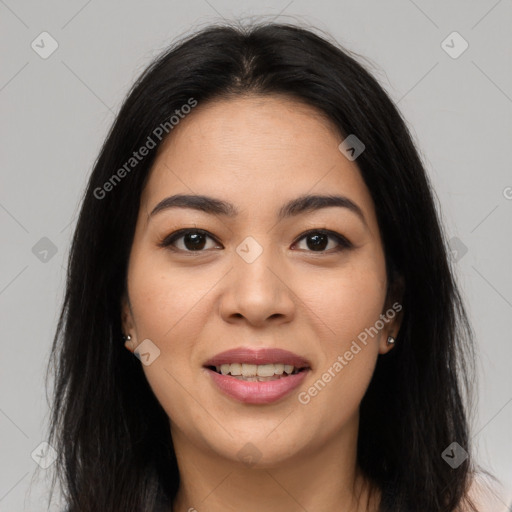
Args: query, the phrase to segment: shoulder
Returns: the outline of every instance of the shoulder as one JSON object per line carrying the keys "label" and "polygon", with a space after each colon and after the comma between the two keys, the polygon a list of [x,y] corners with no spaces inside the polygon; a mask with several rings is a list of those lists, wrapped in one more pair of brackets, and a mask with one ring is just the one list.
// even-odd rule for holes
{"label": "shoulder", "polygon": [[468,497],[473,501],[479,512],[505,512],[510,510],[507,506],[512,498],[512,494],[510,490],[508,492],[502,487],[500,483],[485,475],[478,474],[473,477],[468,493]]}

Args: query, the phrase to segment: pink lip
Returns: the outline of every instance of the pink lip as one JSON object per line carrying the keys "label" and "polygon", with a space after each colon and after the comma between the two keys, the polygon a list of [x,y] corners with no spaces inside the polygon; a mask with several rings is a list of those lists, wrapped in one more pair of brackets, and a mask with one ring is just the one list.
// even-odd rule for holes
{"label": "pink lip", "polygon": [[254,349],[243,347],[229,350],[218,354],[204,363],[204,367],[213,366],[219,366],[223,364],[240,363],[255,364],[259,365],[281,363],[295,366],[296,368],[311,367],[311,364],[306,359],[286,350],[273,348]]}
{"label": "pink lip", "polygon": [[227,395],[243,403],[250,404],[268,404],[276,401],[284,397],[301,384],[306,376],[309,370],[304,370],[298,373],[272,381],[261,382],[255,381],[243,381],[229,375],[218,374],[215,370],[206,369],[216,386]]}
{"label": "pink lip", "polygon": [[[302,383],[311,367],[310,362],[304,358],[287,350],[272,348],[255,349],[244,347],[238,347],[218,354],[204,363],[204,365],[214,384],[224,393],[230,397],[243,403],[252,404],[268,404],[283,398]],[[244,381],[228,375],[222,375],[208,368],[232,363],[243,363],[260,365],[281,363],[299,368],[306,368],[301,372],[275,380],[263,382],[255,381]]]}

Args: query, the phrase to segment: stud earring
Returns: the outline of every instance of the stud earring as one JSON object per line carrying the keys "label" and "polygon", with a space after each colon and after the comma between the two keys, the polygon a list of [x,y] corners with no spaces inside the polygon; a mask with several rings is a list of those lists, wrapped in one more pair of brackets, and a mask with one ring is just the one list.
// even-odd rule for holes
{"label": "stud earring", "polygon": [[132,338],[131,335],[127,334],[129,335],[123,335],[122,338],[126,348],[132,353],[133,353],[133,349],[130,343],[130,346],[126,346],[126,342],[131,342]]}
{"label": "stud earring", "polygon": [[393,346],[395,343],[395,338],[391,336],[390,335],[387,339],[387,346]]}

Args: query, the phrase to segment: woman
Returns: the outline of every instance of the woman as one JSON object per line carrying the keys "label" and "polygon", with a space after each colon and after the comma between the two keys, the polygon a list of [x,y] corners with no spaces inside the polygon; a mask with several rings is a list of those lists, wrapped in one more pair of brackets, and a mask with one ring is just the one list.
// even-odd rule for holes
{"label": "woman", "polygon": [[402,117],[376,80],[345,50],[304,28],[272,24],[243,28],[212,26],[181,41],[160,57],[141,75],[122,107],[90,177],[71,248],[65,299],[52,350],[56,381],[50,441],[59,451],[57,466],[70,512],[87,511],[281,510],[430,512],[479,510],[468,493],[475,470],[468,429],[473,362],[472,332],[449,263],[446,244],[427,176]]}

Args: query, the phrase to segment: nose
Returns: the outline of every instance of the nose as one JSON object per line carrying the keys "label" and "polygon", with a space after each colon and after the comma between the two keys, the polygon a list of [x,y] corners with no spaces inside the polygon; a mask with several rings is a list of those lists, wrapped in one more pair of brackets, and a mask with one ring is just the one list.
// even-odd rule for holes
{"label": "nose", "polygon": [[292,321],[296,310],[296,297],[292,290],[293,286],[290,277],[279,263],[275,254],[272,256],[270,250],[264,250],[256,260],[249,263],[237,254],[234,257],[233,268],[226,277],[225,285],[220,304],[220,314],[227,323],[245,322],[255,327],[261,327],[268,324],[277,325]]}

